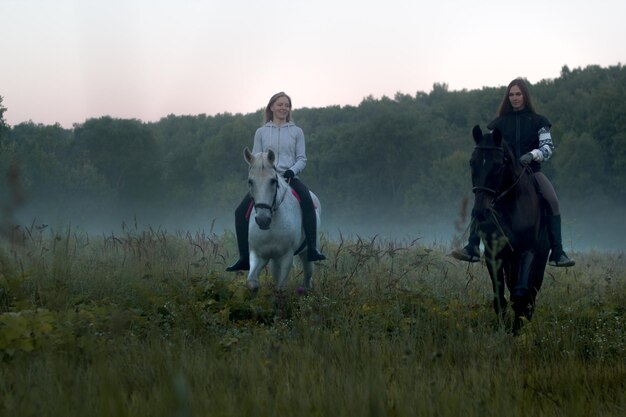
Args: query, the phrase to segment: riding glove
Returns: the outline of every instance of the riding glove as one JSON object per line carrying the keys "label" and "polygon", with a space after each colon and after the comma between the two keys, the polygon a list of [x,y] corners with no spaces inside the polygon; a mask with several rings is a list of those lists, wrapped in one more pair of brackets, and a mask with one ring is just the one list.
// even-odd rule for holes
{"label": "riding glove", "polygon": [[283,177],[286,179],[291,179],[295,177],[295,175],[293,171],[289,169],[283,173]]}
{"label": "riding glove", "polygon": [[530,163],[534,160],[532,153],[527,153],[523,155],[522,155],[519,160],[520,163],[526,165]]}

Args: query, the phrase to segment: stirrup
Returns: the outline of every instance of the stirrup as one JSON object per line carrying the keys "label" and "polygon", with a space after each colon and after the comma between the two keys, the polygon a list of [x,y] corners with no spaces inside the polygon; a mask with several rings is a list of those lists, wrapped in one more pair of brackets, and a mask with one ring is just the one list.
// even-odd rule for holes
{"label": "stirrup", "polygon": [[563,252],[557,257],[551,257],[549,261],[549,265],[556,267],[570,267],[575,265],[575,261],[567,257],[567,255]]}
{"label": "stirrup", "polygon": [[458,260],[473,263],[480,261],[480,252],[474,249],[469,249],[467,246],[462,249],[454,249],[449,255]]}
{"label": "stirrup", "polygon": [[226,268],[226,271],[230,272],[248,270],[250,269],[249,260],[249,258],[245,257],[241,257],[232,265]]}
{"label": "stirrup", "polygon": [[317,250],[316,248],[312,247],[307,250],[307,260],[311,262],[325,260],[326,256]]}

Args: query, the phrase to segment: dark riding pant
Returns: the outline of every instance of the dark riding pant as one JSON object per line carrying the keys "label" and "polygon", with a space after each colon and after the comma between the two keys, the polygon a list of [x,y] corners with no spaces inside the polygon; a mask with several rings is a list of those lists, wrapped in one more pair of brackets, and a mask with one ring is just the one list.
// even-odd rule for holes
{"label": "dark riding pant", "polygon": [[237,241],[240,257],[245,257],[246,259],[249,255],[248,236],[248,217],[252,202],[252,199],[249,193],[247,193],[235,211],[235,226]]}
{"label": "dark riding pant", "polygon": [[560,211],[559,204],[556,192],[553,186],[548,178],[540,171],[535,173],[534,172],[534,177],[539,187],[539,191],[543,198],[547,203],[553,216],[560,215]]}
{"label": "dark riding pant", "polygon": [[303,224],[307,246],[310,248],[316,248],[317,228],[317,222],[314,205],[309,191],[302,181],[297,178],[292,178],[289,182],[290,186],[295,190],[299,197],[300,201],[300,205],[302,210]]}

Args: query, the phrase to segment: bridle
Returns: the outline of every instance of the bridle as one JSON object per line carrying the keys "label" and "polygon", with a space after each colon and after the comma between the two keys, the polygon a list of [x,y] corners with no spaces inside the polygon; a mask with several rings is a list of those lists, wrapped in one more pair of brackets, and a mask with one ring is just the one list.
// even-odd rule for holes
{"label": "bridle", "polygon": [[267,209],[271,211],[271,212],[275,212],[277,208],[277,199],[279,184],[279,180],[278,175],[275,169],[274,170],[275,174],[274,176],[275,184],[276,184],[274,192],[273,200],[271,205],[264,203],[255,203],[254,206],[255,209]]}
{"label": "bridle", "polygon": [[[514,182],[508,188],[501,192],[498,190],[487,187],[481,186],[473,186],[472,190],[474,193],[482,191],[493,195],[494,197],[491,203],[491,207],[495,206],[496,203],[502,199],[514,189],[518,185],[520,181],[522,176],[531,170],[527,165],[524,168],[516,178]],[[506,158],[503,147],[486,145],[475,146],[475,149],[484,150],[497,150],[503,154],[503,159],[507,159]]]}

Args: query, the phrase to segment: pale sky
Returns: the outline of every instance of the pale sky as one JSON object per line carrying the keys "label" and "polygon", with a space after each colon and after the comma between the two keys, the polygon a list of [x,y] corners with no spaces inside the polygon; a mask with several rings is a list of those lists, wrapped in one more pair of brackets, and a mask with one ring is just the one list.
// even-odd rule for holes
{"label": "pale sky", "polygon": [[156,121],[170,114],[181,115],[253,112],[265,106],[271,95],[282,90],[291,95],[295,108],[358,105],[367,95],[392,97],[398,92],[414,96],[417,91],[430,92],[434,83],[446,83],[451,90],[501,86],[520,75],[532,83],[558,77],[564,64],[571,69],[592,65],[609,66],[626,63],[626,0],[528,0],[524,1],[468,0],[299,0],[277,1],[253,0],[46,0],[0,0],[0,95],[7,110],[5,120],[12,126],[25,121],[69,127],[90,118],[105,116]]}

